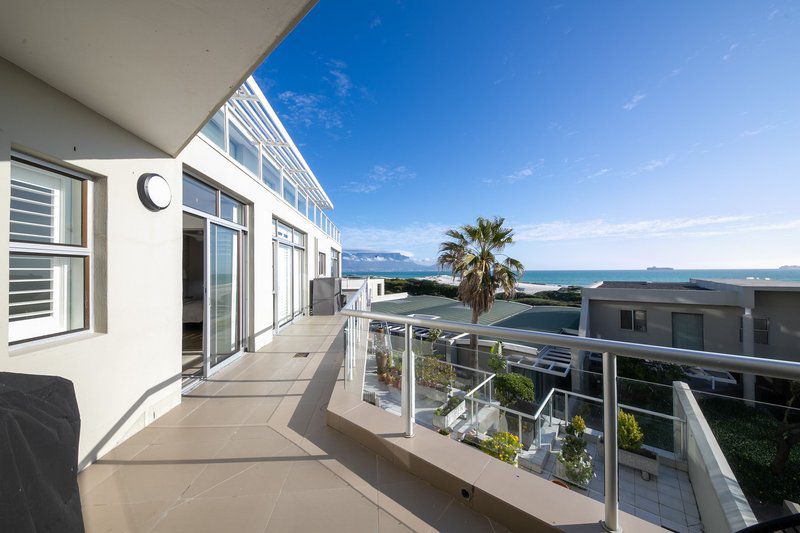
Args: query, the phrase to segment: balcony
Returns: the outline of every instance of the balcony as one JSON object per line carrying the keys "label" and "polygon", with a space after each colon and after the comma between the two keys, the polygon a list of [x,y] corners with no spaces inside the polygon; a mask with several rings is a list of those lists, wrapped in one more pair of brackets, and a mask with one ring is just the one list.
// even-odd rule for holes
{"label": "balcony", "polygon": [[282,330],[264,350],[249,354],[194,389],[176,408],[124,442],[78,476],[87,531],[211,531],[402,531],[452,528],[467,525],[478,531],[505,531],[503,527],[464,505],[457,497],[444,493],[325,424],[325,407],[335,386],[342,386],[343,331],[344,317],[308,317]]}
{"label": "balcony", "polygon": [[[346,365],[351,383],[335,391],[329,407],[329,423],[443,489],[457,494],[459,490],[470,506],[516,530],[542,521],[563,529],[580,523],[588,527],[592,513],[608,529],[645,530],[656,525],[676,531],[737,531],[772,518],[752,488],[770,477],[769,469],[757,473],[737,456],[732,459],[737,475],[725,455],[732,449],[726,419],[745,412],[757,418],[737,436],[743,442],[764,441],[765,433],[751,433],[755,427],[766,427],[759,418],[771,409],[771,418],[798,417],[800,411],[786,406],[759,405],[710,392],[693,391],[683,381],[665,385],[616,377],[616,355],[681,364],[696,370],[741,372],[797,380],[800,363],[676,349],[444,321],[425,317],[393,315],[371,311],[367,296],[353,298],[348,309]],[[512,367],[557,375],[561,385],[545,387],[526,407],[512,407],[498,399],[498,375],[462,366],[467,348],[438,340],[468,333],[540,347],[533,355],[508,357]],[[593,476],[582,484],[565,475],[557,460],[566,440],[562,436],[576,413],[586,421],[586,446],[593,461]],[[634,417],[644,433],[643,454],[654,461],[645,464],[616,446],[619,409]],[[547,366],[547,354],[569,354],[572,349],[602,354],[603,372]],[[494,439],[511,434],[521,444],[515,454],[500,455],[511,467],[495,457]],[[544,493],[560,502],[553,508],[542,503]],[[579,495],[580,514],[573,512],[572,495]],[[720,432],[724,442],[722,447],[715,436]]]}
{"label": "balcony", "polygon": [[[604,374],[585,373],[578,381],[604,386],[600,396],[555,387],[534,402],[530,413],[505,407],[497,401],[496,374],[450,363],[448,396],[463,400],[464,410],[447,423],[453,430],[446,436],[433,429],[443,423],[435,411],[444,399],[426,388],[426,341],[413,333],[436,325],[452,331],[477,329],[496,337],[533,340],[595,350],[597,340],[377,314],[370,312],[366,284],[351,294],[343,315],[308,317],[285,329],[262,351],[250,353],[193,390],[175,409],[129,439],[80,474],[79,481],[87,531],[161,531],[474,530],[479,531],[538,530],[602,531],[601,520],[611,529],[654,531],[666,526],[676,531],[736,531],[757,522],[717,443],[705,439],[707,425],[690,390],[680,384],[647,390],[649,397],[674,400],[670,414],[653,403],[632,406],[629,383],[607,379],[615,374],[606,354]],[[589,452],[594,458],[595,475],[583,489],[563,480],[555,485],[558,434],[575,412],[586,419]],[[616,439],[601,438],[616,431],[616,406],[635,414],[646,432],[645,447],[660,455],[658,470],[647,480],[637,470],[619,463]],[[683,354],[702,366],[795,377],[798,364],[726,356],[716,363],[705,360],[702,353],[598,341],[605,347],[627,355],[646,349],[648,357],[674,358]],[[481,440],[503,431],[516,435],[523,447],[514,466],[480,451]],[[402,363],[399,387],[377,379],[377,346],[387,344]],[[370,329],[370,314],[376,321],[402,324],[405,335],[389,337]]]}

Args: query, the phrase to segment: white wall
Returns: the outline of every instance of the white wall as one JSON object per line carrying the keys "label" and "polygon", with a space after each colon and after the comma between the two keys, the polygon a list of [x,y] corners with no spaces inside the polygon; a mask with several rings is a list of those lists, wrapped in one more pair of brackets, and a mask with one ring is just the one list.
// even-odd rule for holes
{"label": "white wall", "polygon": [[738,531],[757,523],[755,516],[709,426],[688,385],[682,382],[673,382],[675,416],[686,420],[688,434],[686,455],[689,475],[703,525],[706,531]]}
{"label": "white wall", "polygon": [[[330,259],[330,249],[342,247],[280,198],[200,137],[193,139],[177,159],[172,158],[4,60],[0,59],[0,177],[0,202],[6,213],[0,220],[0,286],[8,287],[8,259],[10,152],[12,148],[95,176],[96,202],[94,235],[95,331],[9,348],[7,317],[0,329],[0,371],[63,376],[74,383],[82,421],[79,457],[83,467],[180,402],[182,315],[182,178],[184,165],[190,166],[196,173],[251,206],[249,225],[249,346],[259,348],[272,338],[272,219],[274,215],[308,234],[307,272],[310,280],[316,276],[317,262],[314,240]],[[139,202],[136,182],[143,173],[159,173],[169,182],[173,195],[171,206],[160,212],[150,212]],[[8,310],[8,291],[0,291],[0,308]]]}
{"label": "white wall", "polygon": [[[0,286],[8,288],[8,222],[10,170],[9,154],[12,147],[97,176],[95,187],[100,200],[95,213],[95,268],[97,331],[64,339],[8,348],[8,319],[0,327],[0,370],[63,376],[74,383],[82,421],[79,456],[82,461],[93,459],[117,443],[130,429],[142,427],[180,401],[181,297],[181,221],[179,164],[173,159],[0,58],[0,184],[0,202],[4,213],[0,220]],[[140,174],[156,171],[167,179],[175,195],[171,207],[158,213],[147,211],[138,199],[136,185]],[[8,312],[8,292],[0,290],[0,309]],[[165,328],[164,324],[176,324],[175,328]]]}
{"label": "white wall", "polygon": [[[277,218],[307,234],[306,251],[306,270],[309,280],[317,277],[317,258],[314,242],[319,241],[319,250],[325,252],[329,262],[331,247],[341,251],[341,246],[328,236],[310,220],[286,202],[270,188],[258,181],[211,142],[198,135],[178,156],[179,161],[197,177],[216,186],[249,206],[248,237],[250,254],[248,298],[250,305],[249,336],[251,340],[250,347],[258,349],[271,340],[274,312],[272,295],[273,281],[272,218]],[[305,306],[309,305],[308,287],[306,287]]]}

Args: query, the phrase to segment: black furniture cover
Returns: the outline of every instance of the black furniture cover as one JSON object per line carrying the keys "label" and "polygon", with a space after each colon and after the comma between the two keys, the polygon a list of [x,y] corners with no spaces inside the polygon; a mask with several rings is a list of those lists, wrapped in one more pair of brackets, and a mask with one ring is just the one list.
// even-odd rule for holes
{"label": "black furniture cover", "polygon": [[59,377],[0,372],[0,531],[20,533],[31,532],[83,532],[84,528],[77,479],[77,469],[80,417],[72,382]]}

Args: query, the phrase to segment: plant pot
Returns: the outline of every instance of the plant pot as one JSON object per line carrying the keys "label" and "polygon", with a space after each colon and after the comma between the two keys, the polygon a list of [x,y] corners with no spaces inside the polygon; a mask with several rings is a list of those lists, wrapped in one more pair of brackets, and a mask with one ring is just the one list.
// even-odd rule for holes
{"label": "plant pot", "polygon": [[423,385],[417,384],[416,387],[416,392],[434,401],[439,402],[447,402],[448,398],[448,393],[445,391]]}
{"label": "plant pot", "polygon": [[640,450],[635,452],[619,448],[618,455],[619,464],[633,468],[641,473],[643,479],[649,480],[651,476],[658,476],[659,472],[659,456],[646,450]]}
{"label": "plant pot", "polygon": [[445,415],[433,415],[433,425],[436,427],[441,429],[450,428],[455,424],[459,417],[466,412],[466,402],[462,401],[455,408]]}
{"label": "plant pot", "polygon": [[[562,462],[558,460],[559,453],[556,453],[555,464],[553,475],[557,478],[568,483],[570,486],[575,487],[582,492],[588,492],[589,482],[583,484],[575,482],[570,476],[567,468]],[[591,456],[588,457],[591,461]]]}
{"label": "plant pot", "polygon": [[379,374],[385,373],[388,367],[388,362],[389,358],[387,353],[383,353],[376,354],[376,359],[377,369]]}

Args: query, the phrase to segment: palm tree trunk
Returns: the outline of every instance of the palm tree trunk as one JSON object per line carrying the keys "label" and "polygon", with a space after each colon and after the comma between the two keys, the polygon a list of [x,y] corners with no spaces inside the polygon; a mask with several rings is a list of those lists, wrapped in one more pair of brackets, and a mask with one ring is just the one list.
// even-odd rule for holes
{"label": "palm tree trunk", "polygon": [[[470,338],[469,346],[470,350],[470,365],[472,368],[479,369],[478,344],[478,336],[471,333]],[[472,311],[472,324],[478,324],[479,315],[474,308]]]}

